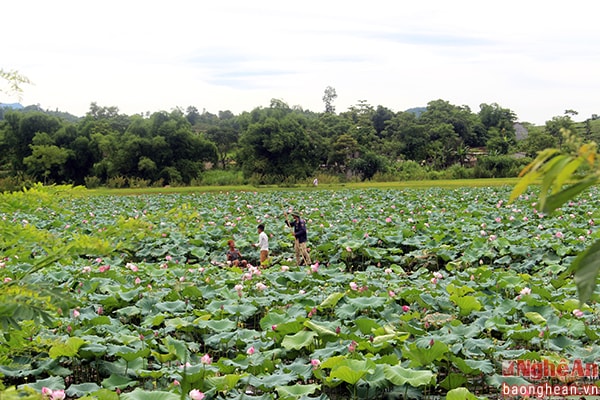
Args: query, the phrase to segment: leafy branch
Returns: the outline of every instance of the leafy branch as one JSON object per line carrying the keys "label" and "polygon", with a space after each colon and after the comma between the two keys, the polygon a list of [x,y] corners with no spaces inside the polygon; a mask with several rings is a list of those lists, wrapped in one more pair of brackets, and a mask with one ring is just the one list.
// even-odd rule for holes
{"label": "leafy branch", "polygon": [[[559,208],[568,201],[575,198],[584,191],[600,182],[600,168],[598,164],[598,158],[597,146],[595,142],[585,143],[564,129],[562,133],[565,138],[565,146],[561,149],[547,149],[542,151],[520,174],[521,179],[514,188],[510,197],[510,201],[514,201],[531,185],[540,184],[539,207],[544,213],[550,213]],[[596,280],[600,270],[600,240],[596,242],[579,254],[571,264],[568,273],[573,273],[578,292],[579,301],[584,304],[592,297],[596,284]]]}
{"label": "leafy branch", "polygon": [[0,92],[4,92],[8,94],[14,93],[19,95],[19,99],[23,92],[22,85],[33,83],[27,77],[21,74],[15,70],[5,70],[0,68],[0,78],[4,80],[8,83],[8,89],[4,89],[4,90],[0,88]]}

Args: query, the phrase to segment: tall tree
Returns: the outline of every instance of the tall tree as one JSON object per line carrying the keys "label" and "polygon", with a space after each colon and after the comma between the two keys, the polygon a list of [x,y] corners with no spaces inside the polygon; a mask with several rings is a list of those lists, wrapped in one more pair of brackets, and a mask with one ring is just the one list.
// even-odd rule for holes
{"label": "tall tree", "polygon": [[325,105],[325,113],[327,113],[331,114],[335,113],[335,107],[333,103],[338,96],[336,92],[335,88],[331,87],[332,86],[327,86],[324,92],[322,99]]}

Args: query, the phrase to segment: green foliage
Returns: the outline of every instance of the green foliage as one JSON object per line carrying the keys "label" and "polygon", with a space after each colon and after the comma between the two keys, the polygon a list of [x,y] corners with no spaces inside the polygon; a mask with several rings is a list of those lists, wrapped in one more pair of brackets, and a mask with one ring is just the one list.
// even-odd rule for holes
{"label": "green foliage", "polygon": [[127,187],[128,179],[124,176],[119,175],[110,178],[107,180],[106,185],[109,188],[122,188]]}
{"label": "green foliage", "polygon": [[84,178],[85,186],[86,188],[90,189],[94,189],[100,187],[101,182],[99,177],[95,176],[87,176]]}
{"label": "green foliage", "polygon": [[[510,155],[519,149],[531,157],[554,141],[558,141],[560,128],[573,127],[581,137],[594,138],[598,130],[594,118],[575,124],[568,115],[554,118],[541,128],[522,123],[530,131],[523,141],[516,142],[514,112],[497,104],[481,104],[479,113],[473,113],[467,106],[455,106],[444,100],[433,100],[420,112],[394,112],[383,106],[374,107],[365,100],[336,115],[331,104],[327,112],[316,113],[289,106],[282,100],[273,99],[270,106],[235,115],[227,110],[216,115],[190,107],[185,112],[178,108],[170,112],[161,111],[145,116],[120,114],[117,107],[103,107],[93,103],[84,119],[76,120],[34,107],[21,111],[7,111],[0,125],[0,163],[10,177],[29,175],[33,180],[49,183],[70,183],[90,187],[147,187],[203,185],[227,185],[244,183],[293,187],[312,181],[313,176],[324,173],[336,177],[342,183],[362,180],[395,181],[434,179],[467,179],[472,177],[515,176],[522,167],[498,156]],[[474,147],[493,158],[479,157],[478,169],[460,168],[469,160]],[[4,186],[9,190],[20,190],[19,185],[7,180]],[[396,167],[401,162],[414,162],[419,168]],[[231,176],[219,172],[230,170]],[[336,92],[328,87],[330,96]]]}
{"label": "green foliage", "polygon": [[[581,193],[597,184],[600,180],[600,170],[597,163],[598,156],[595,142],[585,144],[563,129],[564,142],[563,151],[549,148],[541,152],[521,173],[522,179],[515,187],[511,196],[512,201],[524,192],[527,187],[540,181],[539,207],[545,212],[551,213],[569,201],[578,197]],[[580,302],[585,303],[592,298],[600,268],[600,244],[596,242],[581,252],[573,261],[570,268],[577,286]],[[567,151],[575,148],[574,152]]]}
{"label": "green foliage", "polygon": [[[130,398],[188,394],[193,387],[211,397],[238,396],[250,389],[265,396],[380,397],[385,393],[454,396],[497,391],[498,361],[532,357],[577,359],[597,350],[588,341],[599,338],[593,329],[598,312],[598,304],[580,305],[575,297],[577,284],[564,277],[572,259],[598,235],[589,215],[597,208],[597,189],[593,187],[587,201],[564,205],[551,216],[530,209],[534,193],[525,193],[508,206],[509,187],[327,190],[274,190],[239,192],[187,192],[137,196],[85,196],[82,188],[36,186],[33,190],[2,195],[3,248],[9,249],[0,272],[7,292],[0,305],[22,300],[5,315],[18,316],[17,329],[9,323],[0,338],[0,370],[5,387],[26,382],[39,392],[43,386],[65,390],[68,396],[115,398],[117,388]],[[295,267],[289,231],[281,222],[281,203],[301,211],[308,222],[311,256],[319,265]],[[271,237],[272,264],[261,269],[229,267],[224,262],[225,241],[231,237],[252,265],[259,256],[253,246],[256,222],[260,217]],[[47,311],[48,321],[27,309]],[[491,377],[483,389],[480,377]],[[40,248],[53,251],[46,256]]]}
{"label": "green foliage", "polygon": [[484,156],[479,158],[473,172],[474,177],[479,178],[493,178],[512,177],[516,176],[521,169],[531,161],[528,159],[521,159],[506,155],[498,155],[494,156]]}

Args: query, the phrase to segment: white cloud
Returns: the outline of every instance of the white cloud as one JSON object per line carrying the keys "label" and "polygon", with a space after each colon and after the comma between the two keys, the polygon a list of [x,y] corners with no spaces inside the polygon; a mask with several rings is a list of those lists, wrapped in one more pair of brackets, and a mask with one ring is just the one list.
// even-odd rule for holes
{"label": "white cloud", "polygon": [[[84,115],[91,102],[118,107],[125,113],[165,110],[191,105],[214,113],[228,109],[236,113],[267,105],[272,97],[316,111],[323,110],[322,93],[331,84],[337,90],[336,110],[343,111],[361,99],[399,111],[440,98],[478,111],[479,104],[496,102],[514,111],[521,120],[540,123],[573,108],[584,118],[600,112],[597,100],[600,54],[596,51],[600,30],[595,20],[597,6],[593,2],[523,1],[510,0],[502,2],[424,0],[420,2],[312,0],[301,2],[227,0],[216,2],[177,0],[170,2],[128,0],[100,2],[24,0],[2,4],[3,22],[0,28],[3,38],[1,68],[19,70],[36,84],[25,88],[23,102]],[[14,101],[0,94],[0,102]]]}

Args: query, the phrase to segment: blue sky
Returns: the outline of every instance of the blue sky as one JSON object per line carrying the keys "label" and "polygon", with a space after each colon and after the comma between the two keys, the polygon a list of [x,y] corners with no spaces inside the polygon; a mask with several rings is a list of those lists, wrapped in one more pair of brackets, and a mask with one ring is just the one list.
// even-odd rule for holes
{"label": "blue sky", "polygon": [[[26,86],[21,102],[84,116],[93,101],[102,106],[115,106],[127,114],[193,107],[215,113],[225,109],[237,113],[268,105],[273,98],[314,111],[324,110],[322,98],[326,86],[335,87],[338,97],[334,103],[338,113],[362,100],[398,111],[427,104],[430,100],[443,99],[457,105],[467,105],[476,113],[481,103],[497,103],[514,111],[520,120],[540,124],[570,109],[579,112],[576,121],[600,113],[600,50],[600,25],[596,20],[600,6],[591,1],[516,1],[490,2],[475,0],[368,1],[308,0],[302,2],[229,0],[209,1],[196,0],[148,1],[131,0],[92,2],[73,0],[22,0],[2,3],[0,68],[20,71],[34,83]],[[0,93],[0,102],[9,103],[20,99]]]}

